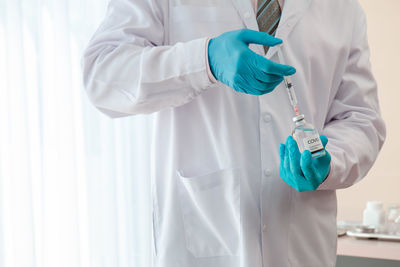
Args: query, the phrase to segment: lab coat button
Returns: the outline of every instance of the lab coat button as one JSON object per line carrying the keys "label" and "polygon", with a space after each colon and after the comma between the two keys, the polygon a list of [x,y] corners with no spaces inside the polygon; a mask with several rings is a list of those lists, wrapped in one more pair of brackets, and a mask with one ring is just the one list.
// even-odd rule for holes
{"label": "lab coat button", "polygon": [[267,231],[267,226],[265,223],[262,228],[262,231],[265,232]]}
{"label": "lab coat button", "polygon": [[251,17],[251,13],[249,12],[245,12],[244,14],[244,18],[247,19],[249,19]]}
{"label": "lab coat button", "polygon": [[267,114],[265,114],[263,118],[263,119],[265,123],[269,123],[271,120],[271,115]]}
{"label": "lab coat button", "polygon": [[270,169],[265,169],[264,172],[264,176],[267,177],[271,176],[272,172]]}

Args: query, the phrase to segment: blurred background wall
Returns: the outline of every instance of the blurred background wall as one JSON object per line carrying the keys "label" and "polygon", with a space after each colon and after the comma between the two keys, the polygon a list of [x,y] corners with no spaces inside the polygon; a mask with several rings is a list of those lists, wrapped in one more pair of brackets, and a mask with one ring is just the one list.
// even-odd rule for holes
{"label": "blurred background wall", "polygon": [[400,106],[400,85],[399,81],[400,75],[400,17],[398,13],[400,10],[400,0],[385,0],[381,1],[371,0],[359,0],[367,16],[369,42],[371,51],[371,59],[372,69],[378,84],[379,95],[382,114],[386,122],[387,130],[387,137],[386,142],[375,164],[366,177],[360,182],[350,188],[338,191],[338,220],[351,220],[356,221],[362,219],[362,212],[365,206],[366,201],[371,200],[380,200],[387,206],[393,203],[400,203],[400,115],[397,113]]}

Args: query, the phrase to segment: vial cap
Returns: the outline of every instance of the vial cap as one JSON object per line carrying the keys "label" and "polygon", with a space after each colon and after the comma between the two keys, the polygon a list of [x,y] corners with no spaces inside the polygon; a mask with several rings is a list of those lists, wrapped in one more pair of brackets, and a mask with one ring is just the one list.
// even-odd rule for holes
{"label": "vial cap", "polygon": [[304,114],[301,114],[292,118],[293,122],[296,122],[304,119]]}

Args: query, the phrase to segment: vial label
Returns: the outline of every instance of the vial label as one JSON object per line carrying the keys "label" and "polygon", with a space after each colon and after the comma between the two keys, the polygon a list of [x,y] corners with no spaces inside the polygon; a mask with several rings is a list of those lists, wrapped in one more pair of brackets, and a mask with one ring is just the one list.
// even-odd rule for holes
{"label": "vial label", "polygon": [[307,137],[303,139],[304,148],[312,153],[319,151],[324,149],[322,143],[318,134],[314,134],[314,135]]}

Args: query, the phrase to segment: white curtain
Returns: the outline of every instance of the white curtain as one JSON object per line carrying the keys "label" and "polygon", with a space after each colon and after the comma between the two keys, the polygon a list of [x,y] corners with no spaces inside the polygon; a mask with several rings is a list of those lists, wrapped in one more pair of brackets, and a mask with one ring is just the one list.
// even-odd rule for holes
{"label": "white curtain", "polygon": [[107,0],[0,0],[0,267],[151,267],[151,226],[148,164],[149,130],[148,117],[140,116],[112,120],[98,112],[89,102],[82,87],[80,61],[83,49],[105,14]]}

